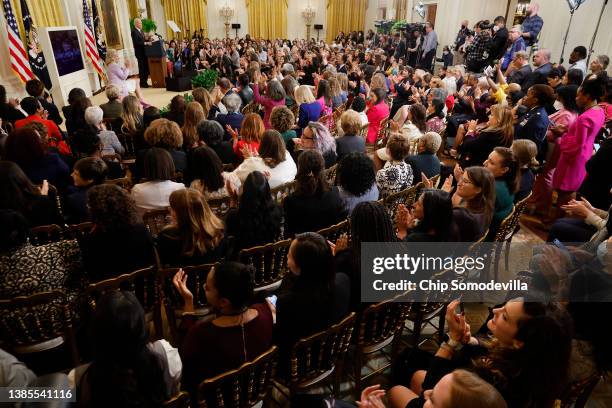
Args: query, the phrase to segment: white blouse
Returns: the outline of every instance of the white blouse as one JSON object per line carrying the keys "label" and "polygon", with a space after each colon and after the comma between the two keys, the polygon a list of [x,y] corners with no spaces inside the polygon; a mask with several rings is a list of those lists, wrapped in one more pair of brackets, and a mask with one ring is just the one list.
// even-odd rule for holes
{"label": "white blouse", "polygon": [[151,210],[167,208],[169,205],[169,197],[171,193],[177,190],[184,189],[185,185],[181,183],[177,183],[170,180],[164,181],[151,181],[137,184],[133,186],[131,194],[135,201],[138,210],[141,215],[146,211]]}
{"label": "white blouse", "polygon": [[248,158],[243,161],[238,168],[233,171],[233,172],[239,179],[242,184],[245,181],[247,176],[253,171],[268,172],[271,176],[267,179],[271,189],[279,186],[283,184],[294,180],[297,173],[297,167],[291,155],[287,152],[285,158],[285,160],[273,168],[271,168],[266,164],[262,158],[257,156]]}

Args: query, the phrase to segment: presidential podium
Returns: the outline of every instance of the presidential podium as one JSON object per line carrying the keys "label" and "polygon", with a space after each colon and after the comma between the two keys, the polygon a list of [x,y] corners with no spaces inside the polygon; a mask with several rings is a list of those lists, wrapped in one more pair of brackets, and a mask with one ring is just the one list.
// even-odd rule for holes
{"label": "presidential podium", "polygon": [[145,52],[148,62],[149,72],[153,88],[166,88],[167,63],[166,54],[164,48],[163,40],[160,40],[153,42],[149,45],[145,46]]}

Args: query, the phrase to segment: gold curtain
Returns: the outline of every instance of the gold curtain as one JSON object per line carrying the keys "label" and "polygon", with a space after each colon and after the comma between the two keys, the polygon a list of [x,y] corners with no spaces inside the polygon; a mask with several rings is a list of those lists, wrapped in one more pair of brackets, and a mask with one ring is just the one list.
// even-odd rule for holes
{"label": "gold curtain", "polygon": [[269,39],[286,38],[287,28],[287,12],[288,4],[287,0],[247,0],[249,32],[251,37]]}
{"label": "gold curtain", "polygon": [[327,42],[331,43],[338,34],[342,31],[346,34],[352,31],[364,30],[365,24],[365,16],[368,0],[351,0],[350,2],[343,0],[328,0],[327,5]]}
{"label": "gold curtain", "polygon": [[166,20],[173,20],[182,31],[176,34],[167,26],[167,37],[170,39],[181,39],[193,36],[194,32],[203,29],[204,36],[208,37],[207,16],[207,0],[162,0],[162,5],[164,8]]}
{"label": "gold curtain", "polygon": [[[46,27],[61,26],[65,25],[60,0],[26,0],[31,15],[35,26],[37,27]],[[14,14],[16,18],[21,37],[25,40],[25,32],[23,24],[23,19],[21,9],[21,4],[20,0],[10,0]]]}
{"label": "gold curtain", "polygon": [[139,16],[138,9],[138,0],[128,0],[128,4],[129,18],[131,19],[135,18]]}
{"label": "gold curtain", "polygon": [[396,20],[406,20],[407,18],[408,4],[408,0],[394,0],[394,7],[396,12],[396,16],[390,16]]}

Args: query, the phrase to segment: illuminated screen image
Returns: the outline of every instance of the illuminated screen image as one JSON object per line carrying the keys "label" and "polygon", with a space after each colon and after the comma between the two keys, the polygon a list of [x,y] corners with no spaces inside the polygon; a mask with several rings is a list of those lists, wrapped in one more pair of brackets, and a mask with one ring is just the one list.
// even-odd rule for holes
{"label": "illuminated screen image", "polygon": [[75,29],[66,30],[49,31],[49,34],[58,71],[59,76],[63,76],[84,69],[83,61],[78,36]]}

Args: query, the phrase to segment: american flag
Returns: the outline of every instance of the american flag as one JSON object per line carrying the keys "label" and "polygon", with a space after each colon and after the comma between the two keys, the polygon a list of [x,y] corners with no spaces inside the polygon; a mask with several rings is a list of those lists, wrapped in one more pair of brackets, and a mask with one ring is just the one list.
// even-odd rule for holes
{"label": "american flag", "polygon": [[4,15],[7,22],[7,28],[11,67],[21,80],[22,83],[35,78],[30,67],[28,57],[19,33],[15,16],[13,13],[10,0],[3,0]]}
{"label": "american flag", "polygon": [[83,14],[85,26],[84,30],[85,34],[86,49],[86,53],[95,69],[101,77],[105,76],[101,66],[100,58],[97,50],[97,46],[95,36],[92,27],[92,22],[90,16],[89,9],[87,4],[87,0],[83,0]]}

